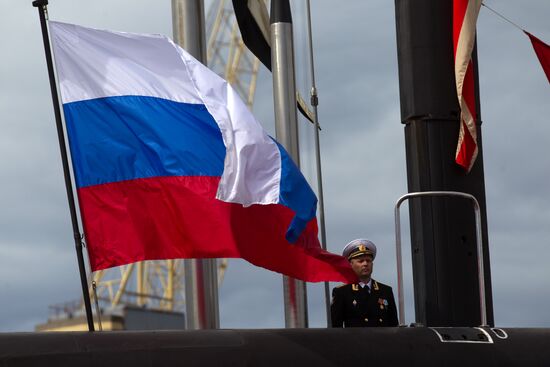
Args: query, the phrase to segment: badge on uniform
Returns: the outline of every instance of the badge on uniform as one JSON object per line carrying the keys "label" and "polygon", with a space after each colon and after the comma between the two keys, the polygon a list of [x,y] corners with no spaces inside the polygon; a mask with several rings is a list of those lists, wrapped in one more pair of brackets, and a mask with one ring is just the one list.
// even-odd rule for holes
{"label": "badge on uniform", "polygon": [[354,299],[352,303],[354,307],[355,306],[357,305],[357,301]]}
{"label": "badge on uniform", "polygon": [[380,298],[379,297],[378,302],[380,309],[384,309],[385,306],[388,306],[388,301],[385,299]]}

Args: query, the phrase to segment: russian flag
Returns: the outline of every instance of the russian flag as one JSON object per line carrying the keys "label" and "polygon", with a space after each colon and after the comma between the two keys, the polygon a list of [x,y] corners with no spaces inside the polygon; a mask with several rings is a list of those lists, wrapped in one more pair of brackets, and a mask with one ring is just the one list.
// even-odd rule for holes
{"label": "russian flag", "polygon": [[323,251],[319,245],[315,215],[318,200],[297,167],[284,149],[269,137],[228,83],[211,71],[166,37],[158,35],[144,35],[98,30],[57,22],[49,22],[58,79],[80,209],[92,271],[144,260],[184,258],[242,258],[256,265],[305,281],[344,281],[355,279],[347,261],[340,256]]}

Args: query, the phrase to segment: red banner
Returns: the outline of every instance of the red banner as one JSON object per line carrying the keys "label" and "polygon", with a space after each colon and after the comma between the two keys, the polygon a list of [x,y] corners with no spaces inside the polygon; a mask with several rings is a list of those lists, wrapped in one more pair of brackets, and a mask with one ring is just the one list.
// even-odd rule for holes
{"label": "red banner", "polygon": [[542,41],[528,32],[524,31],[530,39],[536,54],[547,77],[550,84],[550,46],[546,44]]}

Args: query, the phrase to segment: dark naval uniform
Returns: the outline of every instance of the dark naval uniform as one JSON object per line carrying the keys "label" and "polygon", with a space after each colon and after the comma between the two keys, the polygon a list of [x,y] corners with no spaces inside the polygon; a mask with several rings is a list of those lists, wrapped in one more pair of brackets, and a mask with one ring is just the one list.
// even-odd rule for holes
{"label": "dark naval uniform", "polygon": [[376,326],[398,326],[397,311],[393,294],[391,287],[378,282],[373,279],[370,284],[372,288],[369,294],[367,285],[362,288],[359,284],[349,284],[334,288],[332,293],[331,314],[332,327],[353,327]]}

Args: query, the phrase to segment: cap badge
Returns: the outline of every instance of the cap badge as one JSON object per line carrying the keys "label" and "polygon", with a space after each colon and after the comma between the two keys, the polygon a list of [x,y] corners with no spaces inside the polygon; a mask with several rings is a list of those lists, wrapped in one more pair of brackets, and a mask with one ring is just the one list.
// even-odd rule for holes
{"label": "cap badge", "polygon": [[366,248],[365,245],[359,245],[358,247],[358,251],[365,252],[366,252]]}

